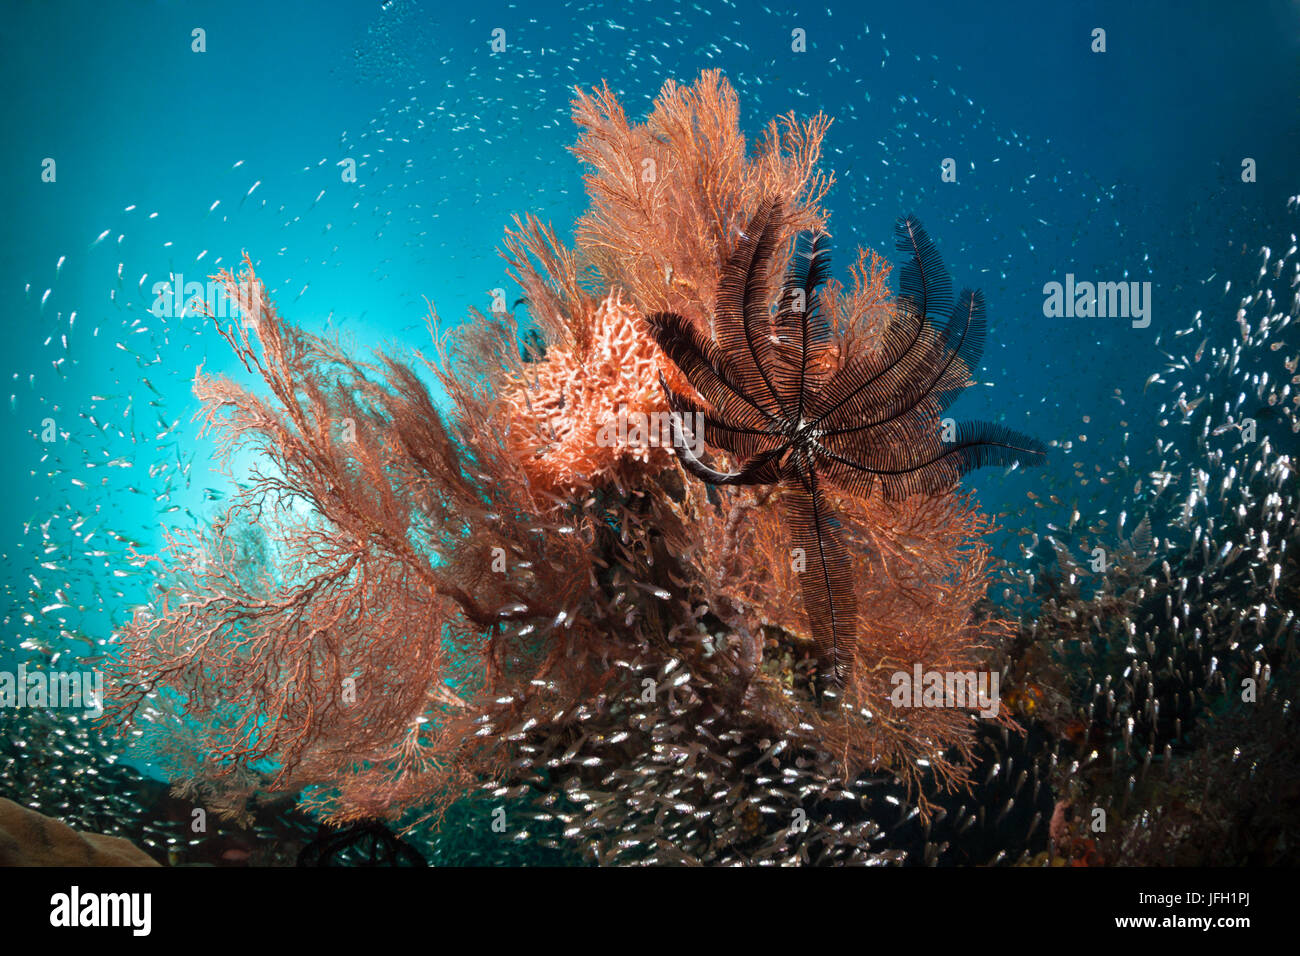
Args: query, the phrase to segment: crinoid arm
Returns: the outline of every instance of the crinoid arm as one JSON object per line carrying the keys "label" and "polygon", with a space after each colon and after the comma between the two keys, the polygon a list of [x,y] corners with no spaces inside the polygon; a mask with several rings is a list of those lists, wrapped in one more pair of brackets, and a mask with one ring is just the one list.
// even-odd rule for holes
{"label": "crinoid arm", "polygon": [[799,558],[802,569],[798,576],[816,652],[819,684],[824,691],[842,688],[851,668],[858,632],[858,612],[853,564],[844,540],[840,521],[830,506],[814,468],[800,468],[799,478],[783,487],[782,500],[793,554]]}
{"label": "crinoid arm", "polygon": [[799,577],[823,686],[843,686],[853,661],[858,628],[854,565],[830,502],[828,485],[859,499],[878,491],[886,500],[947,493],[966,472],[989,465],[1033,464],[1046,454],[1040,442],[1001,425],[968,422],[946,429],[940,415],[970,383],[985,346],[985,304],[979,291],[963,290],[954,303],[949,276],[933,242],[915,216],[902,217],[895,226],[898,249],[906,254],[894,314],[877,349],[860,355],[833,356],[831,328],[822,310],[821,291],[829,276],[829,248],[824,233],[799,238],[773,310],[768,289],[782,221],[782,203],[771,197],[761,203],[737,243],[718,281],[713,339],[677,313],[657,313],[647,320],[656,342],[700,396],[702,403],[673,391],[661,375],[661,385],[670,408],[703,421],[704,442],[742,462],[735,471],[722,471],[704,463],[674,420],[678,458],[688,473],[712,485],[780,484],[789,539],[806,560]]}

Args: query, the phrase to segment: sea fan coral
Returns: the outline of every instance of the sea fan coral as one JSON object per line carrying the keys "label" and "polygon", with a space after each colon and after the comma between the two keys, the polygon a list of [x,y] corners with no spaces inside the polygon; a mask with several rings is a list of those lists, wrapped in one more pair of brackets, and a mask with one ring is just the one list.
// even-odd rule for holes
{"label": "sea fan coral", "polygon": [[[827,217],[820,204],[835,180],[819,169],[821,145],[831,121],[821,113],[801,123],[792,113],[771,122],[752,151],[740,130],[737,94],[718,70],[706,71],[692,87],[666,82],[644,124],[630,124],[615,94],[606,87],[590,92],[577,90],[573,115],[582,133],[572,152],[590,168],[584,179],[591,203],[575,227],[578,250],[566,250],[549,227],[528,215],[506,234],[507,261],[527,296],[533,318],[552,341],[569,341],[581,360],[592,340],[591,320],[598,303],[587,290],[595,283],[602,292],[609,287],[625,290],[642,316],[665,310],[682,314],[710,332],[710,304],[718,281],[746,223],[763,197],[779,197],[788,212],[780,239],[784,241],[801,231],[824,229]],[[784,269],[785,259],[779,257],[775,268]]]}
{"label": "sea fan coral", "polygon": [[[485,785],[501,798],[559,800],[616,843],[656,814],[646,801],[674,798],[680,821],[669,836],[681,856],[706,859],[864,859],[842,840],[868,838],[874,829],[821,816],[808,845],[778,834],[804,794],[833,794],[866,770],[904,779],[924,809],[921,778],[959,786],[974,743],[972,708],[900,708],[890,705],[890,675],[909,668],[994,669],[1005,624],[977,611],[989,571],[988,520],[953,489],[895,500],[830,489],[863,622],[839,708],[823,708],[809,685],[817,634],[803,611],[776,498],[763,488],[707,486],[684,476],[668,448],[616,440],[618,415],[666,410],[659,377],[686,400],[703,398],[657,349],[644,317],[670,310],[701,337],[717,335],[715,300],[747,224],[771,196],[784,210],[770,237],[772,275],[789,265],[797,231],[825,229],[820,202],[832,180],[817,167],[828,119],[778,120],[752,150],[740,134],[736,94],[717,72],[688,87],[667,83],[644,125],[629,124],[612,92],[578,93],[575,109],[591,204],[567,250],[547,225],[526,216],[505,237],[505,260],[521,285],[544,348],[521,351],[513,313],[478,314],[440,339],[436,359],[358,358],[280,318],[251,265],[219,277],[245,321],[218,327],[247,370],[265,382],[268,399],[223,378],[197,377],[206,427],[257,463],[217,523],[201,535],[177,536],[157,564],[165,592],[123,632],[110,703],[119,725],[136,728],[189,792],[232,812],[263,790],[295,792],[336,822],[436,815],[468,788]],[[887,264],[862,251],[845,286],[829,280],[820,291],[828,372],[866,350],[889,352],[894,336]],[[667,748],[682,748],[710,772],[685,789],[660,772]],[[751,794],[706,840],[687,821],[731,792]],[[784,764],[792,788],[769,806],[760,781]],[[247,561],[250,528],[265,536],[264,561]],[[447,395],[445,414],[430,396],[427,377]],[[646,779],[645,800],[628,789]]]}
{"label": "sea fan coral", "polygon": [[662,466],[669,462],[665,443],[619,441],[618,426],[647,419],[665,407],[656,382],[662,360],[638,313],[616,292],[609,293],[592,318],[591,341],[581,357],[574,348],[557,345],[548,348],[545,355],[506,378],[502,399],[507,404],[509,448],[523,465],[535,489],[573,493],[611,480],[623,466],[655,460]]}

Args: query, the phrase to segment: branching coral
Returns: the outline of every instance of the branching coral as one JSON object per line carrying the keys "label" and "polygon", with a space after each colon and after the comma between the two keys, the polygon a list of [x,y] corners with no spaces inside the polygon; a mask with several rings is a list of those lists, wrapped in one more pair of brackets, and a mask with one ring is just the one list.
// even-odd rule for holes
{"label": "branching coral", "polygon": [[502,394],[509,415],[508,436],[512,452],[521,462],[535,488],[573,493],[611,479],[625,463],[648,463],[653,456],[660,467],[668,465],[666,443],[631,443],[617,441],[616,423],[662,411],[664,404],[655,380],[661,366],[658,351],[646,333],[643,319],[615,293],[611,293],[600,305],[591,321],[592,339],[582,358],[571,348],[556,346],[548,349],[544,358],[531,362],[507,378]]}
{"label": "branching coral", "polygon": [[[987,521],[968,500],[945,488],[896,501],[832,491],[860,605],[868,609],[841,708],[826,710],[807,687],[813,635],[802,609],[776,500],[763,490],[708,487],[683,475],[667,448],[600,439],[617,414],[665,410],[659,377],[688,397],[692,390],[648,336],[644,316],[669,309],[711,337],[718,281],[764,197],[778,197],[785,210],[773,239],[773,270],[785,270],[796,231],[826,226],[820,203],[832,179],[818,170],[826,118],[779,120],[751,151],[739,130],[736,94],[717,72],[686,88],[667,83],[645,124],[630,124],[609,89],[579,94],[574,105],[591,204],[567,250],[547,225],[527,216],[507,233],[505,256],[546,348],[520,358],[513,314],[478,315],[439,340],[436,358],[412,363],[382,354],[366,363],[282,320],[251,266],[219,276],[245,320],[220,331],[270,397],[201,374],[195,383],[207,428],[258,463],[221,520],[202,536],[177,537],[159,561],[169,589],[124,632],[111,703],[125,727],[167,710],[181,714],[206,758],[185,768],[189,788],[231,809],[258,790],[302,791],[334,821],[438,812],[470,786],[485,781],[514,797],[534,786],[600,804],[609,833],[627,830],[616,818],[648,807],[598,795],[627,791],[630,768],[669,738],[698,751],[725,783],[760,787],[777,740],[823,793],[867,769],[890,770],[915,786],[924,772],[959,786],[973,742],[971,708],[901,709],[889,705],[889,675],[919,662],[930,668],[988,668],[1005,626],[975,613],[988,570]],[[884,262],[862,252],[847,288],[831,281],[823,289],[828,368],[888,341],[892,305]],[[794,789],[772,809],[737,815],[745,837],[693,844],[688,822],[674,839],[682,853],[702,859],[811,857],[764,827],[800,802]],[[830,860],[856,856],[833,842],[871,831],[826,821],[817,855]],[[268,536],[266,565],[241,560],[237,537],[252,522]],[[667,784],[661,795],[705,812],[727,788],[687,793]],[[447,393],[441,414],[423,379]]]}
{"label": "branching coral", "polygon": [[[764,196],[779,197],[789,213],[780,238],[785,241],[801,231],[823,229],[827,218],[821,204],[834,179],[819,170],[821,145],[831,121],[821,113],[802,123],[792,113],[770,123],[752,152],[739,128],[739,98],[717,70],[704,72],[693,87],[666,82],[644,124],[630,124],[615,94],[607,86],[592,92],[577,91],[573,118],[582,131],[573,153],[590,168],[584,179],[591,206],[575,227],[578,251],[565,250],[550,229],[529,216],[507,234],[508,262],[528,297],[533,318],[554,340],[572,340],[580,359],[591,341],[590,323],[596,303],[588,290],[593,285],[625,289],[642,316],[659,311],[677,312],[709,329],[711,300],[718,280],[739,239],[739,233]],[[784,270],[785,257],[775,264]]]}

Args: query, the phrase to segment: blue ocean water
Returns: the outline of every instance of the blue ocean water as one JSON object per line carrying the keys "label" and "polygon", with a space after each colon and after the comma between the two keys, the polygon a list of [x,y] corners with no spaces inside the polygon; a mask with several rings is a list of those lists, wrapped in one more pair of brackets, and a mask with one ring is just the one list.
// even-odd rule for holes
{"label": "blue ocean water", "polygon": [[[833,3],[793,7],[706,2],[563,4],[389,2],[13,2],[6,5],[0,186],[8,227],[0,241],[0,307],[8,328],[0,433],[6,494],[0,510],[4,627],[0,658],[93,656],[150,590],[148,575],[125,572],[124,555],[158,550],[163,528],[201,526],[228,489],[194,423],[193,372],[243,374],[209,324],[196,315],[164,323],[149,314],[157,281],[197,280],[250,254],[284,314],[311,331],[335,330],[357,347],[427,347],[426,297],[449,326],[509,282],[496,251],[512,215],[535,212],[566,238],[585,203],[569,111],[572,88],[610,84],[633,116],[644,115],[665,79],[692,82],[702,69],[721,68],[740,94],[743,127],[755,137],[772,115],[824,111],[834,117],[824,160],[838,180],[828,200],[838,263],[861,243],[891,255],[895,217],[915,212],[935,239],[957,286],[981,286],[989,302],[989,341],[979,380],[955,409],[960,417],[999,420],[1056,445],[1043,475],[977,473],[968,481],[1006,524],[1039,530],[1053,516],[1027,507],[1031,488],[1100,508],[1123,488],[1075,481],[1076,462],[1097,475],[1156,439],[1156,414],[1132,401],[1175,348],[1168,335],[1204,309],[1213,335],[1233,336],[1235,299],[1223,286],[1258,271],[1257,247],[1287,241],[1300,147],[1300,13],[1294,3],[876,4]],[[1152,283],[1150,327],[1138,329],[1124,319],[1046,318],[1044,285],[1067,277]],[[340,162],[356,161],[357,182],[341,182]],[[490,48],[495,29],[505,30],[505,52]],[[1093,52],[1095,28],[1105,30],[1106,51]],[[794,30],[806,36],[806,52],[791,50]],[[955,162],[955,182],[940,175],[946,159]]]}

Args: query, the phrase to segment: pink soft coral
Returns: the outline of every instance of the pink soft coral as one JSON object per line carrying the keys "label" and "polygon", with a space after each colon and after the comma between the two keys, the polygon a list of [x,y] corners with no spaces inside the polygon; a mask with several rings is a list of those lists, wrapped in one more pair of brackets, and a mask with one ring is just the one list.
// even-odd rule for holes
{"label": "pink soft coral", "polygon": [[610,441],[609,434],[623,416],[650,415],[665,409],[658,379],[663,357],[646,331],[642,317],[622,299],[622,292],[612,290],[596,311],[591,324],[592,337],[585,351],[573,346],[551,347],[542,360],[526,364],[508,378],[503,395],[509,421],[508,446],[521,462],[536,489],[573,493],[610,478],[631,463],[666,465],[669,459],[664,447],[649,441]]}

